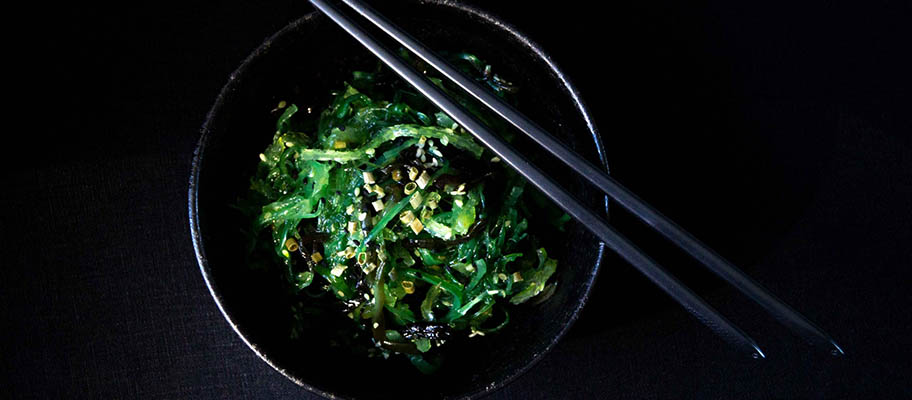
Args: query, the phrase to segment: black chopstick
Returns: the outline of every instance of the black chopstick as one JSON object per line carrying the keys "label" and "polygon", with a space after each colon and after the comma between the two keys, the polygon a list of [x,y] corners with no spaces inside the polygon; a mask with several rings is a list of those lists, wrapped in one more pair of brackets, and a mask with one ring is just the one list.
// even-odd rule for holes
{"label": "black chopstick", "polygon": [[833,339],[815,324],[771,293],[731,263],[632,193],[601,170],[585,160],[517,110],[460,72],[413,37],[399,28],[375,10],[359,0],[341,0],[346,4],[477,99],[528,136],[607,194],[619,204],[659,232],[669,240],[706,266],[710,270],[766,309],[777,320],[812,344],[828,349],[835,354],[843,354],[843,350]]}
{"label": "black chopstick", "polygon": [[761,349],[750,337],[724,317],[622,236],[611,228],[602,220],[585,207],[500,138],[493,134],[480,122],[418,72],[398,57],[335,7],[324,0],[310,0],[312,4],[357,40],[410,84],[467,130],[473,134],[504,161],[510,165],[570,215],[579,221],[603,241],[610,248],[630,263],[719,336],[731,344],[755,358],[765,357]]}

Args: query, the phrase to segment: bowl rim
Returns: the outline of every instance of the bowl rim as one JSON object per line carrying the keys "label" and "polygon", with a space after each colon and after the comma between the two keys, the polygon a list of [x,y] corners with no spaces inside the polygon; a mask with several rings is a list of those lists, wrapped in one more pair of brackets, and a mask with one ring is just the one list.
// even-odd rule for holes
{"label": "bowl rim", "polygon": [[[189,227],[194,250],[200,272],[207,288],[222,315],[241,340],[261,359],[274,369],[296,384],[313,393],[331,399],[339,399],[343,397],[320,388],[296,376],[276,363],[256,344],[251,341],[234,320],[231,312],[225,308],[221,293],[210,277],[211,272],[205,252],[199,224],[198,205],[199,178],[204,152],[210,133],[210,123],[223,106],[228,95],[237,83],[237,77],[244,73],[252,62],[278,38],[323,15],[317,11],[313,11],[289,23],[269,37],[248,55],[230,75],[228,81],[221,89],[200,130],[200,138],[194,150],[188,192]],[[602,167],[610,173],[602,138],[585,105],[578,90],[541,47],[512,25],[477,7],[451,0],[418,0],[417,3],[448,7],[472,16],[498,28],[518,42],[545,63],[553,76],[560,84],[561,88],[571,99],[574,107],[583,119],[592,139]],[[578,318],[581,310],[587,302],[604,258],[605,243],[599,242],[596,260],[588,276],[587,283],[577,307],[572,312],[568,321],[532,359],[501,380],[459,396],[463,398],[474,398],[503,388],[535,366],[560,340],[569,330]],[[605,195],[604,202],[605,217],[609,216],[609,198]]]}

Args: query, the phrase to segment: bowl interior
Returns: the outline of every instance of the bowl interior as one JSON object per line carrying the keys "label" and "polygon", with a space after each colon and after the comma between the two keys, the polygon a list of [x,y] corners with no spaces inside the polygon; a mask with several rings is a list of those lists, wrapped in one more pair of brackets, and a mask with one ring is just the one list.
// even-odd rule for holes
{"label": "bowl interior", "polygon": [[[304,321],[311,325],[304,338],[294,341],[289,338],[291,318],[281,283],[272,273],[250,270],[244,262],[246,239],[240,230],[249,224],[230,206],[245,193],[258,161],[257,155],[271,141],[276,117],[270,112],[281,99],[319,111],[329,103],[331,90],[338,89],[354,70],[369,70],[377,67],[376,59],[327,19],[313,13],[289,25],[257,49],[231,77],[207,119],[193,171],[190,212],[201,268],[214,296],[233,327],[261,357],[297,383],[323,395],[343,397],[428,396],[457,397],[472,396],[500,386],[521,373],[553,345],[570,324],[585,301],[601,260],[602,248],[596,238],[572,222],[566,232],[539,232],[551,255],[559,260],[556,293],[546,303],[514,309],[509,326],[497,335],[452,340],[444,367],[433,376],[422,375],[401,356],[385,360],[369,359],[329,345],[333,333],[327,331],[325,321]],[[446,2],[407,2],[382,5],[383,13],[434,49],[472,52],[493,66],[496,73],[521,87],[519,109],[594,163],[599,163],[601,147],[584,118],[585,110],[572,99],[569,89],[537,50],[511,29],[476,10]],[[514,144],[535,159],[554,177],[592,209],[604,208],[604,200],[577,177],[560,172],[566,170],[521,139]]]}

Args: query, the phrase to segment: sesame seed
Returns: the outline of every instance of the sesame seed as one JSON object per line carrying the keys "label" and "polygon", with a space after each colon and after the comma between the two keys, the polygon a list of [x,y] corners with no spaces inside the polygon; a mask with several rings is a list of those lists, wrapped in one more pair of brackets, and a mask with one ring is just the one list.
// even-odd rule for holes
{"label": "sesame seed", "polygon": [[409,225],[412,230],[416,234],[420,233],[423,230],[424,226],[419,219],[414,219]]}
{"label": "sesame seed", "polygon": [[407,196],[414,192],[417,188],[417,184],[414,182],[410,182],[404,186],[404,192]]}
{"label": "sesame seed", "polygon": [[341,277],[344,272],[347,268],[345,265],[341,264],[337,264],[337,265],[333,267],[330,271],[332,275],[337,277]]}
{"label": "sesame seed", "polygon": [[429,184],[430,180],[430,176],[428,175],[426,170],[422,171],[417,181],[416,181],[418,186],[422,189],[423,189]]}
{"label": "sesame seed", "polygon": [[414,214],[409,210],[406,211],[400,214],[399,218],[402,223],[407,225],[412,223],[412,221],[416,218]]}
{"label": "sesame seed", "polygon": [[264,162],[266,162],[266,158],[265,154],[261,153],[259,155],[260,160]]}
{"label": "sesame seed", "polygon": [[284,244],[286,248],[288,251],[293,252],[298,251],[299,247],[296,241],[292,238],[288,238],[285,242]]}
{"label": "sesame seed", "polygon": [[417,192],[419,193],[415,193],[410,199],[409,202],[410,204],[414,209],[418,209],[421,205],[423,201],[423,199],[421,195],[421,192]]}

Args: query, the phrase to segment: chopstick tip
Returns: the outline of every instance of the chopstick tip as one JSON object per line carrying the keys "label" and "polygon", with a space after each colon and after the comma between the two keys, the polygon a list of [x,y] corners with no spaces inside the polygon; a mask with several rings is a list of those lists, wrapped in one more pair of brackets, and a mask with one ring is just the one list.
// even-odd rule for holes
{"label": "chopstick tip", "polygon": [[831,355],[837,357],[844,356],[845,354],[843,350],[834,340],[830,339],[829,342],[832,347],[830,351]]}

